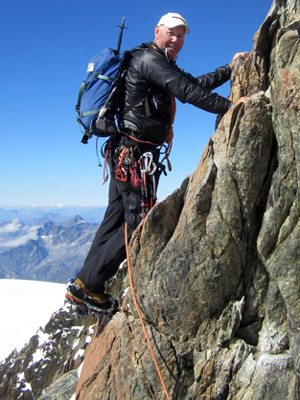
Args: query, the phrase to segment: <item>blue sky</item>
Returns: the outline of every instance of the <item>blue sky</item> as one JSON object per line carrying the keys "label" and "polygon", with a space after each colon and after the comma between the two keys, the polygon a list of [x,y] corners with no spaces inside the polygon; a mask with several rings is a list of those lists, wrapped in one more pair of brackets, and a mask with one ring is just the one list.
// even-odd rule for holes
{"label": "blue sky", "polygon": [[[178,59],[178,65],[195,76],[202,75],[230,62],[235,52],[252,50],[253,36],[264,20],[272,4],[271,0],[234,1],[230,0],[190,1],[166,0],[162,2],[157,0],[145,1],[140,0],[107,2],[92,0],[14,0],[8,1],[0,0],[0,19],[1,53],[0,73],[2,78],[0,104],[1,115],[0,178],[0,207],[42,205],[79,205],[106,206],[108,185],[102,185],[102,168],[98,167],[94,138],[85,146],[80,141],[82,136],[76,121],[75,105],[80,84],[84,78],[89,59],[105,47],[117,47],[121,18],[126,17],[125,25],[130,28],[124,31],[122,49],[129,49],[154,37],[154,27],[162,15],[168,12],[178,12],[187,20],[191,33],[186,36],[185,43]],[[190,105],[177,103],[177,111],[174,128],[175,135],[171,157],[173,171],[161,179],[157,199],[162,200],[180,185],[185,176],[193,172],[198,163],[205,145],[214,132],[215,115],[209,114]],[[216,92],[227,97],[230,89],[228,82]]]}

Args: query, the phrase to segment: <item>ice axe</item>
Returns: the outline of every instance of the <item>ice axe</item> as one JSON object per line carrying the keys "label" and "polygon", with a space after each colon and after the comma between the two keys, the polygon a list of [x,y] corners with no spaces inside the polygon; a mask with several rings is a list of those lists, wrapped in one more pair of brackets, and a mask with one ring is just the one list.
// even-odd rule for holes
{"label": "ice axe", "polygon": [[119,54],[121,46],[122,38],[123,34],[123,30],[126,29],[130,29],[126,27],[125,26],[125,17],[123,17],[121,26],[118,25],[117,28],[118,26],[121,30],[119,36],[117,50],[117,54]]}

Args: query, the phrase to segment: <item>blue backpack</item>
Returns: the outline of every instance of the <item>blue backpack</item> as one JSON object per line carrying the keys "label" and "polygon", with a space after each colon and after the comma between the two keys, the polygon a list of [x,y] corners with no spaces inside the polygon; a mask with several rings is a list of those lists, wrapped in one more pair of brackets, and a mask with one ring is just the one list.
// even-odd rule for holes
{"label": "blue backpack", "polygon": [[78,115],[77,120],[79,124],[83,129],[83,134],[82,143],[86,144],[93,135],[100,137],[105,137],[117,134],[119,133],[119,129],[114,121],[117,116],[122,96],[122,87],[123,80],[132,52],[128,51],[121,52],[120,50],[123,32],[124,29],[129,29],[125,27],[125,17],[123,17],[121,26],[118,26],[120,31],[117,50],[106,48],[91,59],[88,65],[85,78],[80,87],[77,103],[75,109]]}
{"label": "blue backpack", "polygon": [[85,145],[90,137],[93,135],[101,137],[107,137],[118,133],[114,120],[114,118],[118,111],[122,81],[129,61],[131,57],[131,51],[117,51],[112,49],[106,48],[91,59],[88,65],[85,79],[81,85],[79,91],[78,100],[75,109],[78,114],[77,121],[84,130],[82,141]]}

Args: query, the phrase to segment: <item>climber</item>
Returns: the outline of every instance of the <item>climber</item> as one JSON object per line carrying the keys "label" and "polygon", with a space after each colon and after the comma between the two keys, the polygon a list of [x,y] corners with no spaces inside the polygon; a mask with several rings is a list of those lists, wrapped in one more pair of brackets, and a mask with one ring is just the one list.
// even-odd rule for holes
{"label": "climber", "polygon": [[[103,220],[96,234],[83,266],[75,278],[70,280],[67,287],[67,299],[76,303],[83,303],[99,309],[109,309],[112,305],[113,298],[104,292],[104,285],[107,280],[114,276],[125,256],[124,225],[127,221],[129,237],[156,200],[155,193],[162,167],[159,161],[160,148],[165,142],[172,143],[172,126],[175,110],[174,97],[184,103],[188,103],[206,111],[217,114],[225,114],[231,107],[246,100],[242,97],[233,105],[229,100],[211,91],[229,80],[236,61],[240,58],[245,60],[249,53],[243,52],[235,54],[231,62],[206,75],[195,77],[178,68],[176,64],[177,57],[184,43],[185,35],[191,33],[186,21],[180,14],[168,13],[161,18],[154,30],[154,41],[141,45],[139,49],[133,53],[125,79],[123,104],[125,112],[122,123],[122,134],[110,138],[106,148],[107,159],[110,170],[109,203]],[[144,173],[146,159],[148,172]],[[150,154],[149,158],[145,158],[144,153]],[[142,99],[137,103],[133,100],[138,98]]]}

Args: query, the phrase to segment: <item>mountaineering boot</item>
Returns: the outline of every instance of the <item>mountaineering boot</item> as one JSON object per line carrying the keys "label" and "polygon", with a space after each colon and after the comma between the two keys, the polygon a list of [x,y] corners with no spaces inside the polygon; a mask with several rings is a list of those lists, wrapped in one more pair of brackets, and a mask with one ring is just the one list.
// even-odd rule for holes
{"label": "mountaineering boot", "polygon": [[111,296],[107,294],[103,293],[93,293],[87,290],[83,282],[79,278],[75,279],[71,278],[67,284],[67,288],[66,299],[73,304],[78,305],[82,304],[93,310],[101,312],[102,311],[116,311],[117,307],[117,301]]}
{"label": "mountaineering boot", "polygon": [[83,282],[78,278],[76,278],[74,282],[75,285],[77,285],[84,290],[86,290],[86,288]]}
{"label": "mountaineering boot", "polygon": [[83,282],[78,278],[76,278],[74,282],[74,284],[80,287],[83,291],[87,293],[88,297],[90,297],[97,302],[101,303],[102,304],[107,302],[110,301],[111,298],[112,297],[104,293],[99,294],[97,293],[93,293],[86,289],[86,288]]}

